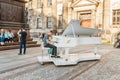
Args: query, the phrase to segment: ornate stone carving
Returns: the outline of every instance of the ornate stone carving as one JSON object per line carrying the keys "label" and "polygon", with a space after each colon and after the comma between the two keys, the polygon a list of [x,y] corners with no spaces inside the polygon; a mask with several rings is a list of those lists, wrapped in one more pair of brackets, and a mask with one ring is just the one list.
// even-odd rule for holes
{"label": "ornate stone carving", "polygon": [[14,5],[6,2],[0,2],[0,20],[2,21],[15,22],[22,22],[22,16],[23,6],[19,5],[15,5],[14,3]]}

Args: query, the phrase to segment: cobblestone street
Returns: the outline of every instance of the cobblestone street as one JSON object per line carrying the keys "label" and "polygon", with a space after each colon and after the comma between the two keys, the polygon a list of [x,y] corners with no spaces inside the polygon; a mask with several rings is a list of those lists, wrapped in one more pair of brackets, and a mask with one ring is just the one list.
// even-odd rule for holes
{"label": "cobblestone street", "polygon": [[[97,54],[103,55],[102,56],[101,60],[97,61],[89,61],[81,62],[74,66],[66,66],[58,67],[56,66],[52,63],[46,63],[45,65],[41,65],[38,61],[36,57],[41,55],[41,50],[38,46],[38,48],[27,48],[27,54],[25,55],[18,55],[18,52],[20,52],[16,49],[12,50],[0,51],[0,80],[119,80],[120,78],[120,58],[120,54],[119,56],[120,49],[116,49],[114,48],[110,45],[97,45],[98,49]],[[73,53],[79,54],[85,52],[83,53],[93,52],[94,49],[92,48],[95,46],[86,45],[85,46],[81,45],[83,46],[78,46],[70,50],[71,55]],[[47,51],[46,54],[44,55],[47,55]]]}

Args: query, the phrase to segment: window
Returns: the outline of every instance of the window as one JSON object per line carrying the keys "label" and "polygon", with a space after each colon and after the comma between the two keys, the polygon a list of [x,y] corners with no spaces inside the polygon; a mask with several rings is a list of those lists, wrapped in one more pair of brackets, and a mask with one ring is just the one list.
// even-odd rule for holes
{"label": "window", "polygon": [[29,8],[32,9],[32,0],[29,0],[29,6],[30,4]]}
{"label": "window", "polygon": [[48,0],[48,6],[52,5],[52,0]]}
{"label": "window", "polygon": [[47,28],[52,28],[52,17],[47,17]]}
{"label": "window", "polygon": [[40,18],[37,18],[37,27],[38,29],[42,29],[43,28],[42,25],[42,17],[38,17]]}
{"label": "window", "polygon": [[37,8],[41,8],[42,6],[42,0],[37,0]]}
{"label": "window", "polygon": [[59,15],[59,21],[58,28],[62,29],[63,25],[63,16],[61,15]]}
{"label": "window", "polygon": [[116,10],[113,10],[112,16],[113,14],[113,20],[112,18],[113,22],[112,20],[113,24],[114,25],[120,25],[120,9]]}

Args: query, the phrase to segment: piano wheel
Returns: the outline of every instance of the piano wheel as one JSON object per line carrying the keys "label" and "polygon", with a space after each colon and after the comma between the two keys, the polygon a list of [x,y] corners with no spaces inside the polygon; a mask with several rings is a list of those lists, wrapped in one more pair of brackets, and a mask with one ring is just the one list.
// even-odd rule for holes
{"label": "piano wheel", "polygon": [[40,62],[41,65],[44,65],[44,62]]}
{"label": "piano wheel", "polygon": [[68,59],[65,59],[65,61],[68,61]]}

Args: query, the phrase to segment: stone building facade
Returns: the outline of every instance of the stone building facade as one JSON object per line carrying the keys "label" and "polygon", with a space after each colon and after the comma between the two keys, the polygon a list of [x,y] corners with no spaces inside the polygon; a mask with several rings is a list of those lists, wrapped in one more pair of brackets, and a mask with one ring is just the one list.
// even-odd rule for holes
{"label": "stone building facade", "polygon": [[64,30],[71,19],[77,19],[81,20],[80,26],[81,25],[85,27],[94,28],[98,28],[102,30],[102,37],[105,38],[109,39],[110,41],[114,41],[113,39],[116,34],[117,33],[119,32],[120,24],[119,25],[120,20],[119,9],[120,9],[119,4],[119,0],[29,0],[29,1],[26,5],[26,6],[28,9],[28,22],[31,29],[31,33],[35,33],[37,34],[40,32],[47,31],[53,29],[51,30],[56,30],[58,33]]}
{"label": "stone building facade", "polygon": [[39,32],[43,32],[51,30],[55,30],[59,32],[63,30],[67,24],[68,22],[68,15],[67,17],[68,11],[68,4],[67,2],[66,4],[67,0],[30,0],[29,3],[26,4],[26,5],[28,9],[28,23],[31,29],[30,32],[36,34],[34,33],[38,34]]}

